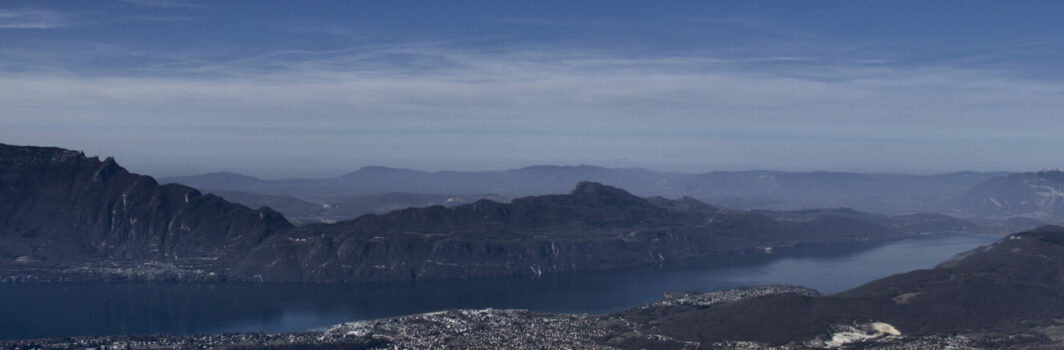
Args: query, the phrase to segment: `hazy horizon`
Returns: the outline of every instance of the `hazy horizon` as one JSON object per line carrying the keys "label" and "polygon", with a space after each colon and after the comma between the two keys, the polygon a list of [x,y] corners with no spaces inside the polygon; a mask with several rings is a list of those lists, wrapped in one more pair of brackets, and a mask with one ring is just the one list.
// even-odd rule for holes
{"label": "hazy horizon", "polygon": [[903,2],[669,1],[647,5],[606,1],[572,2],[517,2],[461,1],[452,3],[323,1],[313,3],[146,0],[83,2],[16,0],[0,4],[0,142],[64,147],[115,158],[132,170],[161,177],[227,170],[267,178],[335,176],[369,164],[426,170],[496,170],[543,164],[639,167],[665,171],[704,172],[718,170],[845,171],[931,174],[959,171],[1034,171],[1061,166],[1064,99],[1063,2],[1009,3],[982,1]]}
{"label": "hazy horizon", "polygon": [[[223,159],[208,157],[175,157],[163,158],[150,156],[121,156],[103,153],[95,153],[81,149],[68,148],[85,152],[86,156],[101,158],[114,157],[118,164],[132,172],[155,177],[170,177],[199,175],[211,173],[233,173],[256,177],[261,179],[330,178],[344,175],[366,167],[385,167],[430,172],[452,171],[463,172],[502,171],[539,166],[587,166],[616,169],[634,168],[660,172],[693,174],[715,172],[768,171],[791,172],[830,172],[876,174],[933,175],[963,172],[999,173],[1019,173],[1061,168],[1049,164],[1039,168],[1009,169],[988,168],[980,169],[954,169],[930,170],[894,168],[869,169],[863,168],[824,168],[806,167],[788,168],[742,164],[718,165],[700,164],[677,164],[633,161],[629,160],[579,161],[550,161],[530,162],[503,160],[484,162],[477,160],[456,160],[448,157],[412,159],[376,159],[345,161],[322,159],[296,159],[286,158],[282,163],[268,156],[252,157],[245,162],[231,158]],[[26,146],[59,147],[51,144],[24,144]]]}
{"label": "hazy horizon", "polygon": [[[567,163],[563,162],[515,163],[508,167],[505,162],[493,163],[489,165],[466,164],[442,158],[437,162],[416,162],[420,166],[389,165],[389,160],[361,163],[334,163],[329,167],[314,167],[294,165],[266,166],[260,168],[252,167],[237,167],[219,163],[217,167],[211,167],[212,162],[206,162],[201,159],[186,159],[184,164],[166,164],[155,159],[139,159],[135,158],[131,161],[111,155],[86,152],[86,156],[101,158],[114,157],[118,164],[131,172],[158,177],[171,177],[200,175],[212,173],[235,173],[269,180],[303,178],[309,179],[338,177],[368,167],[380,167],[413,170],[427,172],[465,172],[504,171],[530,167],[543,166],[573,167],[585,166],[615,169],[639,169],[667,173],[681,173],[694,174],[716,172],[771,171],[788,172],[827,172],[879,174],[934,175],[962,172],[1005,173],[1035,172],[1050,169],[1059,169],[1054,167],[1046,167],[1035,169],[989,169],[983,170],[963,169],[925,172],[913,171],[845,169],[787,169],[737,166],[729,167],[694,166],[688,167],[674,166],[651,163],[641,164],[619,160],[612,162],[607,161],[602,163],[580,162]],[[255,160],[250,163],[270,163],[265,160]],[[394,160],[392,164],[403,164]],[[48,145],[29,145],[52,147]]]}

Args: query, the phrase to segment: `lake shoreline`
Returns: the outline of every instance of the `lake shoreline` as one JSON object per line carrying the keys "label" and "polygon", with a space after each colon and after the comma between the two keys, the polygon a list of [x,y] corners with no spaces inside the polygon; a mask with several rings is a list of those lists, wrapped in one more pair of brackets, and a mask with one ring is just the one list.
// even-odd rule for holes
{"label": "lake shoreline", "polygon": [[955,254],[994,241],[997,235],[959,235],[947,234],[843,247],[799,247],[776,250],[771,254],[741,254],[656,266],[573,273],[536,278],[520,277],[458,280],[339,284],[303,284],[235,282],[25,282],[0,284],[0,312],[12,316],[0,321],[0,339],[48,338],[70,336],[103,336],[121,334],[219,334],[237,332],[281,333],[303,331],[351,321],[376,319],[451,309],[526,309],[538,312],[605,314],[654,302],[668,292],[720,290],[767,284],[803,285],[826,293],[851,288],[875,278],[921,268],[929,268]]}

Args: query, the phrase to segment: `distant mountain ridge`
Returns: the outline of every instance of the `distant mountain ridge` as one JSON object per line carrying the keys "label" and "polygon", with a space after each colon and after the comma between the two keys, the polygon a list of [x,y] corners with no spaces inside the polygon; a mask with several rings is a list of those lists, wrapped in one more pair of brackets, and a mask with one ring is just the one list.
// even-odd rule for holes
{"label": "distant mountain ridge", "polygon": [[402,193],[389,193],[362,195],[321,196],[315,199],[303,199],[287,195],[266,195],[240,191],[212,190],[208,193],[220,196],[229,201],[252,207],[270,207],[282,213],[292,224],[331,223],[352,219],[369,213],[382,214],[390,211],[413,207],[423,207],[436,205],[453,206],[470,203],[479,199],[489,199],[505,201],[510,199],[492,195],[457,195]]}
{"label": "distant mountain ridge", "polygon": [[959,201],[960,205],[973,212],[982,215],[1000,217],[1011,217],[1035,219],[1064,219],[1064,170],[1054,169],[1048,169],[1039,172],[1021,173],[995,177],[987,180],[965,193]]}
{"label": "distant mountain ridge", "polygon": [[491,194],[503,197],[514,197],[565,192],[578,181],[592,181],[622,188],[641,196],[689,197],[731,208],[786,210],[840,207],[889,214],[925,212],[944,212],[955,208],[954,200],[977,184],[1005,173],[962,172],[936,175],[873,174],[831,172],[786,172],[761,170],[694,174],[662,172],[636,168],[609,168],[581,165],[577,166],[535,166],[503,171],[464,172],[454,171],[427,172],[383,167],[366,167],[339,177],[323,179],[264,180],[228,174],[216,174],[162,178],[163,182],[179,183],[207,190],[225,190],[313,198],[330,195],[378,194],[395,192],[450,195]]}
{"label": "distant mountain ridge", "polygon": [[[508,203],[485,200],[452,207],[436,206],[406,209],[335,223],[293,227],[281,214],[268,208],[252,209],[182,185],[160,185],[151,177],[129,173],[112,159],[87,158],[83,153],[55,148],[0,145],[0,273],[7,279],[154,279],[205,280],[218,279],[293,282],[373,281],[527,275],[650,264],[707,255],[755,251],[768,247],[874,241],[907,237],[920,232],[894,222],[912,223],[913,218],[825,214],[798,220],[778,220],[756,213],[722,209],[691,199],[642,198],[618,188],[593,182],[581,182],[567,194],[517,198]],[[942,231],[960,231],[967,223],[941,226]]]}

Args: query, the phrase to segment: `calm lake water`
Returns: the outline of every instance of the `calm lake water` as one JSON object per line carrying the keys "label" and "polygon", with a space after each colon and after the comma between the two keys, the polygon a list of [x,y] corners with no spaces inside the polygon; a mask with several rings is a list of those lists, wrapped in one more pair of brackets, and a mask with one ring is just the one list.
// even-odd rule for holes
{"label": "calm lake water", "polygon": [[361,320],[455,308],[519,308],[551,312],[604,313],[626,309],[660,299],[664,292],[695,290],[704,291],[767,284],[789,284],[807,286],[825,293],[839,292],[888,275],[934,266],[957,253],[990,243],[1001,236],[981,235],[940,235],[872,245],[792,249],[772,254],[753,254],[703,259],[658,267],[569,274],[539,278],[503,278],[451,281],[318,285],[238,283],[190,283],[106,282],[0,284],[0,339],[155,333],[188,334],[258,331],[272,332],[309,330],[347,321]]}

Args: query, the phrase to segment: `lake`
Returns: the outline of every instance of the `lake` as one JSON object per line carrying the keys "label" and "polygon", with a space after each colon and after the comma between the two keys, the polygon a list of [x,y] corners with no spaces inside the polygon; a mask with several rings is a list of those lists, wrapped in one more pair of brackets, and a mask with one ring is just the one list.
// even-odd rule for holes
{"label": "lake", "polygon": [[768,254],[747,254],[693,260],[661,266],[563,274],[556,276],[391,283],[324,284],[102,282],[0,284],[0,339],[155,333],[190,334],[257,331],[272,332],[291,332],[315,329],[338,323],[455,308],[518,308],[549,312],[604,313],[626,309],[660,299],[665,292],[696,290],[704,291],[767,284],[789,284],[810,287],[828,294],[842,291],[891,274],[932,267],[957,253],[990,243],[1000,237],[991,235],[935,235],[885,243],[824,247],[795,248]]}

